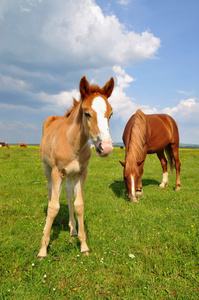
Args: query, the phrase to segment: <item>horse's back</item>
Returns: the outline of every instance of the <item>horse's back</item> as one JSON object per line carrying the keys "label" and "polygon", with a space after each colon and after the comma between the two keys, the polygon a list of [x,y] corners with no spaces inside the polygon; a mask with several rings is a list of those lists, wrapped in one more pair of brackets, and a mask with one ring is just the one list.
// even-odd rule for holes
{"label": "horse's back", "polygon": [[173,143],[179,144],[179,137],[177,125],[173,118],[170,116],[166,114],[155,114],[151,115],[147,115],[148,131],[148,137],[147,141],[148,149],[148,153],[152,153],[157,151],[165,148],[168,144]]}
{"label": "horse's back", "polygon": [[59,122],[61,122],[62,119],[63,118],[57,115],[54,115],[49,117],[44,121],[42,129],[42,135],[43,137],[46,133],[48,128],[49,131],[50,129],[51,127],[52,129],[50,130],[53,130],[53,128],[57,126]]}
{"label": "horse's back", "polygon": [[[158,150],[164,149],[169,143],[174,143],[179,146],[179,137],[178,128],[176,123],[174,119],[170,116],[166,114],[156,114],[146,115],[142,112],[141,112],[144,117],[145,115],[144,121],[146,125],[147,130],[146,131],[146,140],[148,151],[146,152],[150,153],[154,153]],[[128,147],[130,139],[131,131],[133,127],[134,122],[137,112],[139,115],[139,109],[135,114],[131,116],[126,125],[123,134],[123,141],[126,147]]]}
{"label": "horse's back", "polygon": [[[42,129],[42,139],[40,145],[40,155],[43,160],[43,156],[44,152],[48,152],[50,151],[46,149],[52,148],[52,142],[54,138],[56,131],[60,124],[62,123],[63,117],[57,116],[58,115],[54,115],[49,117],[44,121]],[[49,145],[51,146],[48,146]]]}

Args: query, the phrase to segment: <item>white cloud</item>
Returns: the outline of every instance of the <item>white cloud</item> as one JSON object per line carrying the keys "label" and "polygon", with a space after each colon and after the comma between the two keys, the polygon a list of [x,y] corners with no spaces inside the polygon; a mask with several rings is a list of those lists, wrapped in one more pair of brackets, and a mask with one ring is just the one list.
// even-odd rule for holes
{"label": "white cloud", "polygon": [[57,114],[58,112],[59,111],[63,115],[66,110],[66,108],[70,108],[72,106],[73,102],[73,98],[77,99],[75,100],[79,100],[79,98],[80,94],[78,90],[74,89],[70,91],[64,91],[58,94],[51,95],[44,93],[40,93],[38,96],[38,97],[42,102],[46,103],[45,107],[43,109],[56,112]]}
{"label": "white cloud", "polygon": [[135,79],[130,76],[119,66],[115,66],[114,65],[113,70],[115,72],[116,80],[115,88],[114,89],[111,97],[110,98],[110,102],[113,107],[114,113],[115,118],[119,118],[125,122],[129,119],[131,115],[135,113],[138,108],[142,109],[144,113],[150,114],[151,113],[157,113],[157,109],[155,108],[151,108],[147,105],[142,105],[138,104],[134,98],[127,96],[124,90],[126,88],[128,88],[131,82],[135,81]]}
{"label": "white cloud", "polygon": [[185,96],[189,96],[194,92],[192,91],[188,92],[183,90],[178,90],[177,92],[180,94],[187,95]]}
{"label": "white cloud", "polygon": [[198,116],[199,112],[199,104],[196,99],[192,98],[190,98],[186,100],[181,100],[179,104],[178,105],[171,108],[167,107],[164,110],[163,108],[163,112],[168,114],[174,117],[179,118],[193,118],[193,114]]}
{"label": "white cloud", "polygon": [[[0,50],[5,57],[8,53],[13,55],[13,62],[16,59],[28,63],[40,63],[57,64],[61,62],[75,68],[83,66],[88,68],[93,67],[101,67],[106,64],[112,65],[115,64],[129,64],[133,62],[155,57],[160,45],[160,39],[155,37],[151,32],[144,32],[140,34],[133,31],[128,31],[119,21],[115,15],[110,15],[104,16],[100,7],[92,0],[82,0],[70,1],[60,0],[58,1],[50,0],[46,3],[42,1],[28,1],[25,6],[25,1],[17,2],[11,6],[11,2],[8,0],[8,6],[12,18],[6,20],[8,26],[4,26],[4,22],[3,13],[6,9],[2,10],[2,18],[1,31],[5,41]],[[6,30],[13,26],[13,31]],[[17,24],[17,31],[14,25]]]}
{"label": "white cloud", "polygon": [[118,3],[122,5],[127,5],[132,1],[130,0],[117,0]]}
{"label": "white cloud", "polygon": [[26,90],[30,88],[30,84],[29,84],[23,80],[12,78],[14,77],[8,76],[7,76],[0,74],[0,91],[19,91]]}

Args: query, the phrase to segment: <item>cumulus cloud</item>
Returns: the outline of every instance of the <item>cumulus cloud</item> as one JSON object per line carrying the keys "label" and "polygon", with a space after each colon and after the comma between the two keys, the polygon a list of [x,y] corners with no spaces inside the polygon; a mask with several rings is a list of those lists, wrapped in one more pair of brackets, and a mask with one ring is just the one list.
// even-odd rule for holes
{"label": "cumulus cloud", "polygon": [[163,108],[163,112],[168,114],[179,120],[184,123],[188,121],[194,123],[198,122],[197,123],[199,124],[198,116],[199,114],[199,102],[196,100],[198,99],[190,98],[186,100],[181,100],[178,105],[171,108],[167,107],[164,110]]}
{"label": "cumulus cloud", "polygon": [[[100,67],[105,63],[110,65],[115,64],[127,64],[144,59],[153,58],[156,54],[160,46],[160,39],[156,37],[150,32],[137,33],[133,31],[128,31],[119,21],[115,15],[110,15],[104,16],[99,6],[92,0],[83,0],[69,1],[61,0],[57,2],[53,0],[45,1],[17,1],[7,0],[4,4],[4,8],[1,12],[1,32],[6,42],[1,47],[0,53],[6,57],[13,55],[12,60],[20,60],[27,64],[40,63],[44,64],[64,63],[69,66]],[[9,10],[10,15],[8,19],[7,15]],[[13,28],[12,32],[9,28]],[[7,26],[4,26],[5,21]]]}
{"label": "cumulus cloud", "polygon": [[[139,104],[139,99],[135,99],[128,95],[128,87],[137,80],[126,73],[125,68],[133,63],[147,59],[155,58],[160,47],[160,39],[156,37],[149,31],[141,32],[130,31],[122,24],[114,14],[104,15],[100,7],[92,0],[61,0],[57,1],[51,0],[22,0],[18,1],[8,0],[2,0],[0,7],[0,33],[3,41],[0,45],[0,99],[1,105],[0,128],[6,140],[14,142],[13,136],[16,140],[27,133],[27,142],[36,141],[43,121],[49,114],[64,114],[66,108],[70,108],[73,97],[79,99],[78,83],[82,76],[86,74],[88,81],[103,84],[113,75],[116,80],[115,88],[110,100],[114,110],[114,119],[121,119],[124,123],[139,107],[146,113],[154,113],[159,112],[157,108]],[[181,124],[185,122],[198,122],[199,104],[197,99],[193,98],[186,91],[178,91],[185,96],[189,95],[189,99],[181,100],[175,107],[167,107],[162,111],[171,115]],[[127,5],[130,0],[117,0],[122,5]],[[20,120],[24,121],[23,125]]]}
{"label": "cumulus cloud", "polygon": [[126,95],[125,89],[129,87],[130,83],[136,80],[127,74],[126,73],[124,69],[123,69],[119,66],[114,66],[113,69],[116,79],[116,84],[113,92],[111,97],[110,98],[110,102],[113,107],[114,111],[114,114],[116,118],[120,118],[121,120],[126,121],[130,118],[131,115],[135,113],[137,109],[142,109],[144,113],[148,114],[153,113],[157,113],[157,109],[155,108],[151,108],[147,105],[141,105],[137,103],[135,99]]}

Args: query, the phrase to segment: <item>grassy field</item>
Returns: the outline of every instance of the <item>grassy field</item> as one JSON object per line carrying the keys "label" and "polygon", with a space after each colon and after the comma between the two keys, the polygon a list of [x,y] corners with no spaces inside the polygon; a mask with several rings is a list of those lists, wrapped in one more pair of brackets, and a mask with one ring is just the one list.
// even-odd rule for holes
{"label": "grassy field", "polygon": [[84,189],[85,209],[85,226],[87,237],[87,242],[91,252],[89,257],[80,254],[79,240],[70,238],[68,224],[68,206],[64,189],[60,198],[61,208],[52,228],[50,245],[48,251],[48,257],[39,262],[36,257],[39,250],[47,209],[47,196],[46,183],[37,147],[29,147],[25,149],[13,147],[9,149],[0,148],[0,251],[1,266],[0,299],[115,299],[198,299],[199,291],[198,287],[199,277],[198,273],[199,249],[198,224],[199,209],[199,150],[180,150],[182,190],[175,192],[175,172],[169,176],[169,186],[164,189],[157,188],[162,178],[161,168],[156,155],[148,155],[145,164],[143,179],[143,188],[146,198],[140,199],[138,203],[128,202],[123,181],[122,168],[118,161],[124,159],[124,150],[115,148],[109,158],[99,158],[93,150],[88,170],[88,174]]}

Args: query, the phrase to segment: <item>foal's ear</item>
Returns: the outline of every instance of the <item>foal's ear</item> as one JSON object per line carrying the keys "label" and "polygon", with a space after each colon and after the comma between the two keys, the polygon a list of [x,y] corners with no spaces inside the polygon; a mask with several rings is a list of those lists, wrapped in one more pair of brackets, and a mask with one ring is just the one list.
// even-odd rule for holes
{"label": "foal's ear", "polygon": [[107,96],[108,99],[111,95],[114,87],[114,80],[112,76],[110,79],[103,88],[103,94]]}
{"label": "foal's ear", "polygon": [[122,166],[125,167],[126,163],[121,161],[119,161]]}
{"label": "foal's ear", "polygon": [[83,76],[80,81],[79,88],[82,99],[83,97],[84,99],[89,92],[89,83],[86,78],[87,77]]}

